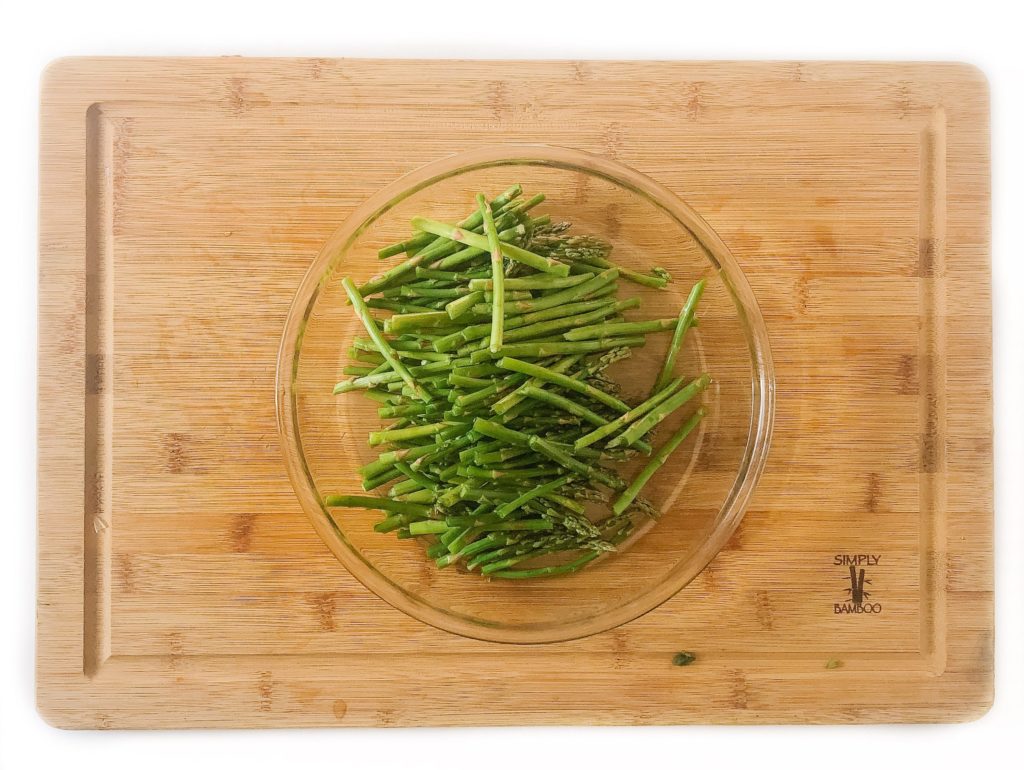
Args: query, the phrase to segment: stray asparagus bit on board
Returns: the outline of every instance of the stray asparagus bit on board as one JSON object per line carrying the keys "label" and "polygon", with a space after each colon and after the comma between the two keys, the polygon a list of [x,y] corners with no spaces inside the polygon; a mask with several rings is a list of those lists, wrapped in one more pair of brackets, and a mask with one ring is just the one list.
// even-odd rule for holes
{"label": "stray asparagus bit on board", "polygon": [[[665,289],[671,277],[660,267],[643,274],[610,261],[611,246],[596,237],[565,234],[569,226],[531,213],[545,199],[541,193],[525,199],[517,183],[490,201],[477,194],[475,209],[454,225],[421,216],[413,219],[414,236],[379,250],[380,259],[405,255],[400,262],[358,286],[348,277],[341,284],[366,335],[354,338],[336,395],[357,390],[378,404],[378,417],[391,423],[368,435],[369,445],[383,449],[376,459],[359,469],[364,493],[388,487],[386,495],[328,495],[325,507],[379,509],[384,515],[374,528],[404,538],[424,538],[427,555],[441,568],[455,565],[493,578],[524,579],[572,573],[616,547],[632,533],[638,517],[655,515],[655,508],[640,496],[644,487],[706,415],[701,406],[680,421],[674,415],[700,396],[712,381],[706,373],[687,380],[677,374],[677,364],[688,330],[699,323],[695,313],[706,283],[697,281],[677,317],[633,321],[622,314],[641,305],[640,297],[618,298],[620,278],[647,288]],[[652,392],[640,404],[625,401],[605,370],[645,343],[647,335],[670,332],[671,340]],[[656,426],[673,418],[679,425],[657,449],[651,440]],[[627,482],[613,467],[649,455]],[[672,663],[686,666],[694,655],[678,652]]]}

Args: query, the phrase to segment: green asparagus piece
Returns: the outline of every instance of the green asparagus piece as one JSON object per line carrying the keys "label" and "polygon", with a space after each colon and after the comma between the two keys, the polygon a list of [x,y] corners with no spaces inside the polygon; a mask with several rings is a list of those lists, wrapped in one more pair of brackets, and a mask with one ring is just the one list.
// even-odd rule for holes
{"label": "green asparagus piece", "polygon": [[[450,242],[450,246],[453,252],[437,262],[437,267],[441,269],[455,268],[476,261],[478,257],[482,257],[488,254],[487,249],[470,246],[460,249],[456,242]],[[509,241],[525,237],[526,233],[525,227],[521,225],[504,229],[499,232],[499,241]]]}
{"label": "green asparagus piece", "polygon": [[399,502],[386,498],[350,495],[330,495],[325,498],[325,506],[329,508],[345,507],[352,508],[364,508],[382,510],[397,513],[413,514],[425,516],[429,514],[431,507],[425,505]]}
{"label": "green asparagus piece", "polygon": [[362,487],[364,491],[371,491],[393,480],[402,474],[395,468],[390,468],[382,472],[373,476],[369,476],[365,477],[362,483]]}
{"label": "green asparagus piece", "polygon": [[647,275],[634,271],[613,263],[606,259],[599,257],[591,257],[586,261],[592,266],[600,268],[616,268],[624,278],[638,284],[659,289],[665,288],[669,280],[666,273],[662,275]]}
{"label": "green asparagus piece", "polygon": [[[414,228],[489,252],[489,243],[487,238],[471,231],[422,217],[413,217],[412,224]],[[565,276],[569,275],[569,266],[556,260],[545,258],[502,240],[499,244],[502,253],[505,257],[529,266],[542,272]]]}
{"label": "green asparagus piece", "polygon": [[595,480],[612,488],[619,489],[626,485],[620,480],[595,466],[588,465],[578,460],[569,453],[557,445],[538,436],[531,436],[529,443],[530,448],[554,461],[573,472]]}
{"label": "green asparagus piece", "polygon": [[407,502],[424,503],[433,503],[437,494],[432,489],[420,489],[409,493],[398,496],[394,496],[393,499]]}
{"label": "green asparagus piece", "polygon": [[[522,385],[519,388],[493,404],[491,409],[497,414],[502,415],[503,420],[511,420],[512,410],[524,401],[526,395],[522,391]],[[545,374],[563,374],[574,366],[584,357],[580,354],[563,357],[558,363],[545,368]],[[533,377],[527,382],[535,387],[543,387],[544,380],[538,377]],[[501,360],[511,361],[515,359],[506,358]]]}
{"label": "green asparagus piece", "polygon": [[707,374],[703,374],[684,387],[650,411],[647,415],[633,423],[620,435],[608,442],[608,447],[613,448],[617,446],[629,446],[641,438],[663,419],[701,392],[710,384],[710,378]]}
{"label": "green asparagus piece", "polygon": [[572,479],[572,476],[563,476],[547,483],[530,489],[518,497],[511,501],[503,504],[496,509],[495,513],[498,518],[506,518],[512,513],[533,500],[546,495],[562,487]]}
{"label": "green asparagus piece", "polygon": [[651,457],[650,461],[614,502],[612,507],[614,514],[621,514],[626,510],[654,474],[704,417],[706,413],[704,408],[698,408],[692,417]]}
{"label": "green asparagus piece", "polygon": [[644,334],[672,329],[676,326],[677,320],[676,318],[637,322],[626,322],[585,326],[570,330],[563,335],[566,340],[581,340],[622,335]]}
{"label": "green asparagus piece", "polygon": [[609,423],[606,419],[584,406],[562,395],[526,384],[522,391],[527,397],[536,399],[580,417],[594,425],[601,426]]}
{"label": "green asparagus piece", "polygon": [[[480,291],[472,291],[446,304],[445,311],[451,320],[455,320],[469,313],[473,306],[483,300],[484,296],[484,292]],[[460,334],[461,332],[455,332],[452,334]]]}
{"label": "green asparagus piece", "polygon": [[631,409],[606,425],[599,428],[575,440],[575,446],[577,450],[581,449],[625,428],[631,422],[641,417],[673,394],[682,382],[682,378],[677,378],[656,394],[639,405]]}
{"label": "green asparagus piece", "polygon": [[[419,233],[409,240],[393,244],[378,251],[378,257],[382,259],[402,253],[416,251],[435,241],[436,237],[427,233]],[[500,209],[522,193],[522,185],[516,184],[507,189],[492,202],[493,209]],[[472,228],[478,226],[481,222],[478,211],[474,211],[471,215],[458,223],[459,227]]]}
{"label": "green asparagus piece", "polygon": [[442,422],[405,428],[371,432],[369,436],[369,445],[374,446],[385,443],[395,443],[434,435],[442,431],[449,423]]}
{"label": "green asparagus piece", "polygon": [[658,392],[672,378],[677,358],[682,346],[686,333],[691,325],[696,308],[704,291],[705,280],[701,279],[693,287],[679,316],[672,339],[661,370],[654,386],[653,392]]}
{"label": "green asparagus piece", "polygon": [[390,365],[393,370],[400,375],[421,400],[430,402],[431,398],[428,393],[420,387],[401,361],[395,354],[372,318],[362,298],[351,279],[344,278],[342,284],[358,316],[381,354]]}
{"label": "green asparagus piece", "polygon": [[534,312],[581,300],[592,295],[614,281],[618,276],[618,270],[610,269],[602,272],[577,285],[551,293],[539,298],[528,300],[520,300],[509,304],[507,311],[510,314],[522,314]]}
{"label": "green asparagus piece", "polygon": [[[451,283],[470,283],[474,280],[482,278],[486,278],[489,274],[489,270],[474,270],[462,272],[441,270],[432,268],[416,267],[415,272],[416,277],[421,278],[441,280]],[[474,290],[471,284],[470,289]]]}
{"label": "green asparagus piece", "polygon": [[[566,288],[575,286],[589,279],[589,275],[581,275],[561,277],[548,274],[539,274],[531,276],[504,279],[503,283],[505,290],[549,290]],[[469,280],[469,289],[491,292],[496,291],[495,287],[500,282],[496,279],[482,278]]]}
{"label": "green asparagus piece", "polygon": [[492,314],[490,340],[490,351],[496,353],[501,349],[504,330],[504,263],[498,234],[483,195],[478,193],[477,201],[483,220],[485,234],[490,252],[492,293]]}
{"label": "green asparagus piece", "polygon": [[[570,316],[580,316],[585,313],[609,308],[616,304],[614,299],[603,298],[559,305],[538,311],[506,318],[505,328],[509,329],[532,325],[538,323]],[[461,334],[465,342],[486,337],[490,331],[490,324],[473,324],[462,329]],[[631,307],[639,305],[638,299]]]}
{"label": "green asparagus piece", "polygon": [[[590,353],[608,350],[619,347],[642,347],[645,343],[645,338],[641,336],[625,336],[623,337],[570,342],[566,341],[537,341],[507,345],[502,348],[502,353],[509,357],[518,358],[526,357],[531,358],[582,353]],[[484,362],[494,355],[488,350],[474,352],[470,357],[474,362]]]}
{"label": "green asparagus piece", "polygon": [[409,530],[414,535],[434,534],[446,532],[448,528],[444,521],[430,520],[424,521],[417,521],[409,523]]}
{"label": "green asparagus piece", "polygon": [[429,478],[413,468],[406,463],[401,461],[396,463],[395,467],[403,474],[411,480],[416,482],[422,487],[428,490],[435,491],[438,489],[438,485]]}
{"label": "green asparagus piece", "polygon": [[629,406],[621,400],[582,381],[545,367],[506,356],[497,362],[498,367],[530,376],[579,393],[602,403],[620,412],[629,412]]}
{"label": "green asparagus piece", "polygon": [[430,311],[418,313],[395,315],[389,318],[388,331],[397,334],[412,330],[447,326],[453,322],[451,317],[446,311]]}
{"label": "green asparagus piece", "polygon": [[547,577],[571,573],[579,570],[586,564],[600,555],[601,551],[592,551],[572,562],[563,565],[521,570],[503,570],[490,573],[490,577],[508,579],[525,579],[541,577]]}

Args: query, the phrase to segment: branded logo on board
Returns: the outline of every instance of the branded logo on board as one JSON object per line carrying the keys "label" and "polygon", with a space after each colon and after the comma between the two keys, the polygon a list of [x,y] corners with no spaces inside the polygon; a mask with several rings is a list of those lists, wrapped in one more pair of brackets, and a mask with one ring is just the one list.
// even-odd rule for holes
{"label": "branded logo on board", "polygon": [[843,575],[846,583],[844,602],[834,602],[834,614],[879,614],[883,611],[880,601],[871,601],[873,592],[866,588],[873,583],[867,576],[867,569],[878,566],[881,558],[881,554],[835,554],[832,565],[847,568],[847,573]]}

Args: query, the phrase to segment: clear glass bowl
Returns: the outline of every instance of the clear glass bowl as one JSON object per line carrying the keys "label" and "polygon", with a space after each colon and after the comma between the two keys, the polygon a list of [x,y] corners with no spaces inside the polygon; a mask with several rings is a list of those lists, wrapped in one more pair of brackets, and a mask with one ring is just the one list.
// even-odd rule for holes
{"label": "clear glass bowl", "polygon": [[[709,563],[738,525],[765,463],[772,429],[774,393],[773,365],[763,319],[746,279],[721,239],[687,204],[653,180],[615,161],[566,148],[537,145],[505,145],[474,150],[431,163],[393,182],[357,208],[327,242],[302,281],[288,316],[279,353],[276,392],[279,431],[291,480],[304,510],[332,552],[365,586],[398,609],[444,630],[489,641],[532,643],[566,640],[606,630],[641,616],[679,591]],[[654,265],[666,267],[674,278],[666,290],[648,289],[623,281],[621,294],[637,293],[643,305],[628,314],[631,319],[676,316],[694,282],[703,276],[708,283],[698,311],[700,326],[689,333],[678,371],[690,377],[707,370],[715,380],[702,399],[710,414],[645,488],[644,494],[662,513],[659,520],[620,546],[620,550],[571,575],[524,581],[489,580],[451,568],[440,570],[425,556],[421,542],[373,532],[379,511],[324,509],[325,494],[362,494],[357,467],[375,459],[377,452],[367,446],[367,433],[379,425],[375,403],[356,393],[332,396],[353,337],[365,334],[339,283],[348,274],[359,284],[402,257],[378,261],[377,249],[409,236],[412,215],[453,222],[472,210],[475,193],[493,194],[519,181],[528,195],[544,191],[548,200],[535,210],[572,223],[572,233],[597,235],[614,244],[613,261],[644,272]],[[652,384],[671,335],[657,334],[611,371],[628,400],[643,396]]]}

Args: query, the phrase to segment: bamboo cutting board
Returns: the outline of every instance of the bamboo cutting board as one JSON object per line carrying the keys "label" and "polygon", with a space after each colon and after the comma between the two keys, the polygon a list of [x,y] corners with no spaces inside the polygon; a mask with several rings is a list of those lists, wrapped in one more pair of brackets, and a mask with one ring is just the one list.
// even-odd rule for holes
{"label": "bamboo cutting board", "polygon": [[[958,64],[374,61],[215,59],[68,59],[52,64],[43,80],[41,132],[38,701],[46,720],[61,727],[114,727],[955,721],[981,716],[992,700],[992,460],[988,93],[982,74]],[[293,291],[323,242],[357,204],[396,176],[443,155],[500,141],[547,142],[614,156],[675,190],[711,223],[741,263],[765,313],[776,362],[778,416],[770,460],[741,529],[710,566],[677,597],[630,624],[586,639],[539,646],[509,646],[460,638],[411,619],[370,594],[334,560],[301,512],[286,475],[274,427],[274,365],[280,334]],[[688,668],[670,665],[679,649],[698,655]]]}

